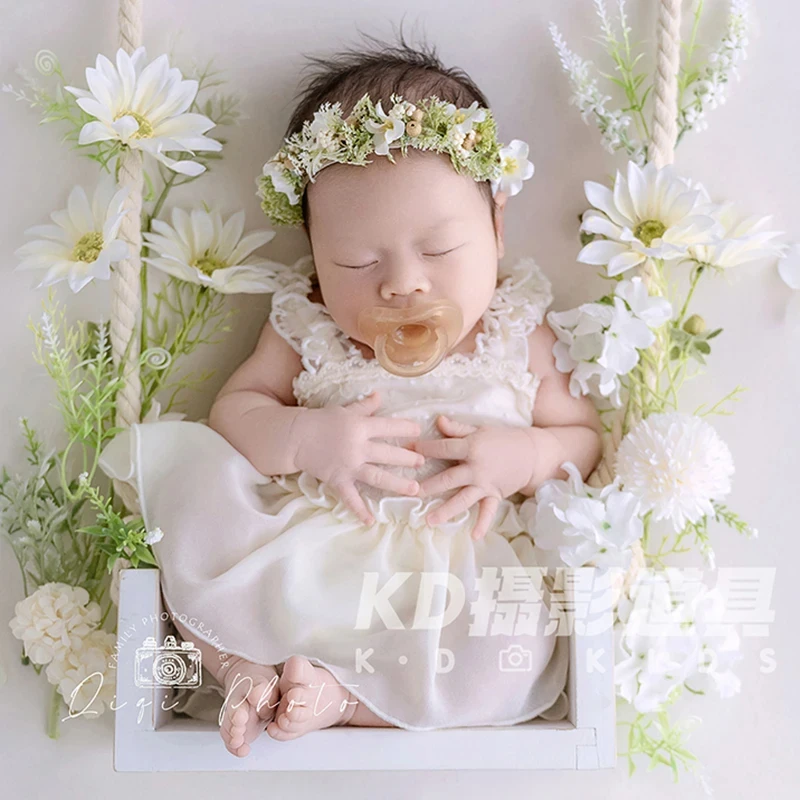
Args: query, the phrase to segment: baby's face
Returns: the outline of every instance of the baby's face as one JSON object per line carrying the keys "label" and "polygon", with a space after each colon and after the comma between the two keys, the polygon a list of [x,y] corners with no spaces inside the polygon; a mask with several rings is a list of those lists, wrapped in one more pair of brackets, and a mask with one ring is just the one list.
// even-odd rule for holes
{"label": "baby's face", "polygon": [[449,299],[461,308],[464,324],[456,344],[470,332],[486,310],[496,287],[498,259],[503,257],[502,224],[503,194],[497,195],[497,224],[493,224],[490,208],[477,183],[468,175],[459,175],[446,155],[409,148],[407,158],[394,149],[395,165],[384,156],[372,155],[369,166],[333,165],[323,170],[307,188],[310,213],[310,239],[320,286],[328,312],[347,336],[363,343],[356,324],[360,310],[377,305],[403,309],[424,300]]}

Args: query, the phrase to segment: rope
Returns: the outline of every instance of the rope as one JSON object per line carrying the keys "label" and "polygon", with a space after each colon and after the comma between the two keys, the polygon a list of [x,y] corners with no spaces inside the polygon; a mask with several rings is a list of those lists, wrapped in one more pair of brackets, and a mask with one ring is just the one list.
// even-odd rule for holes
{"label": "rope", "polygon": [[[656,69],[654,80],[654,110],[651,140],[651,159],[657,168],[673,163],[677,130],[678,76],[680,64],[680,44],[681,0],[660,0],[657,28],[657,44]],[[613,415],[611,430],[603,434],[603,453],[600,463],[587,482],[594,487],[600,487],[614,481],[616,454],[622,439],[622,420],[624,410]],[[615,605],[620,592],[627,592],[639,572],[645,565],[644,552],[640,541],[633,544],[631,563],[621,584],[615,586]],[[642,271],[642,278],[649,294],[658,296],[662,292],[655,277],[653,262],[648,258]],[[645,385],[652,389],[656,389],[657,373],[648,362],[643,367]],[[658,337],[649,352],[658,362],[663,350],[663,341]],[[640,414],[632,414],[634,424],[639,420]]]}
{"label": "rope", "polygon": [[[141,384],[138,364],[139,356],[139,341],[137,333],[137,319],[142,310],[140,283],[142,238],[141,225],[143,178],[142,151],[126,147],[119,156],[118,185],[129,189],[125,204],[126,213],[120,227],[120,237],[130,245],[130,256],[117,264],[111,275],[110,336],[114,366],[122,365],[121,374],[125,382],[116,395],[116,427],[128,427],[140,421],[141,405]],[[119,29],[119,46],[130,55],[142,44],[142,12],[143,0],[120,0],[118,17]],[[114,488],[127,507],[133,510],[138,508],[135,491],[127,484],[115,479]]]}

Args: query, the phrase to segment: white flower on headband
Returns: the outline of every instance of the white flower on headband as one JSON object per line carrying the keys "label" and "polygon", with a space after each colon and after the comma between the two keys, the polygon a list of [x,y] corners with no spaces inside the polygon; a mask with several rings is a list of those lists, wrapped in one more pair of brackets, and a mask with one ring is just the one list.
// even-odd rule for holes
{"label": "white flower on headband", "polygon": [[381,101],[379,101],[375,108],[375,112],[383,122],[379,123],[372,120],[365,120],[365,126],[373,135],[374,152],[379,155],[388,155],[390,143],[401,137],[405,131],[405,123],[395,116],[389,115],[383,112]]}
{"label": "white flower on headband", "polygon": [[324,110],[316,111],[310,127],[311,132],[315,138],[315,143],[318,149],[324,152],[329,152],[335,149],[335,144],[333,136],[333,132],[337,117],[337,109],[328,108]]}
{"label": "white flower on headband", "polygon": [[522,140],[514,139],[506,146],[500,149],[500,153],[502,174],[501,178],[492,181],[492,192],[496,195],[498,190],[507,193],[509,197],[516,195],[522,189],[523,181],[532,177],[534,173],[534,164],[528,160],[529,146]]}
{"label": "white flower on headband", "polygon": [[485,109],[481,108],[479,110],[477,101],[475,101],[467,108],[459,109],[453,104],[447,104],[446,111],[453,119],[456,129],[466,136],[472,130],[475,123],[484,121],[486,114]]}
{"label": "white flower on headband", "polygon": [[264,164],[262,172],[264,176],[270,177],[276,191],[284,193],[292,205],[297,205],[300,199],[293,185],[287,178],[287,172],[285,168],[275,162],[269,161]]}

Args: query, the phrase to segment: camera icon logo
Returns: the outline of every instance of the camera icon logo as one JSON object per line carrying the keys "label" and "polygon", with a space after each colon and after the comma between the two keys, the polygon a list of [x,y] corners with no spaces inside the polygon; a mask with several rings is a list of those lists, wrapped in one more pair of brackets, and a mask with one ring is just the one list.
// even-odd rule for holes
{"label": "camera icon logo", "polygon": [[532,652],[517,644],[513,644],[504,650],[499,651],[499,670],[503,672],[522,672],[531,671],[533,667],[532,662]]}
{"label": "camera icon logo", "polygon": [[154,637],[147,637],[142,646],[136,649],[134,685],[141,688],[166,687],[181,687],[198,688],[202,682],[202,655],[192,642],[182,642],[178,644],[174,636],[166,636],[163,645],[159,647]]}

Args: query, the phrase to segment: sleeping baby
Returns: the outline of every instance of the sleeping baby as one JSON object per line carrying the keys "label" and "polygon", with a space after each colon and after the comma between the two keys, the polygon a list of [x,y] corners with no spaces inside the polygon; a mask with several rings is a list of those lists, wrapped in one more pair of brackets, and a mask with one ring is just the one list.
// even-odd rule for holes
{"label": "sleeping baby", "polygon": [[[276,272],[271,314],[250,357],[234,371],[213,402],[207,423],[170,421],[132,426],[122,453],[115,439],[101,461],[108,473],[135,480],[146,525],[165,533],[154,547],[168,610],[203,623],[198,627],[176,623],[179,633],[202,651],[204,665],[228,692],[220,716],[222,738],[231,753],[244,757],[261,731],[281,742],[330,726],[393,726],[410,730],[513,724],[539,716],[556,720],[566,716],[567,639],[559,635],[519,506],[544,480],[567,477],[560,465],[571,460],[587,478],[601,457],[600,421],[590,399],[569,394],[569,375],[557,371],[552,352],[555,337],[543,319],[552,297],[548,280],[531,257],[504,264],[503,214],[506,202],[534,172],[524,141],[500,145],[487,99],[465,73],[406,45],[315,60],[318,70],[301,96],[280,151],[266,163],[258,182],[262,206],[274,224],[299,226],[308,237],[311,254]],[[515,600],[525,612],[514,619],[491,613],[493,600]]]}

